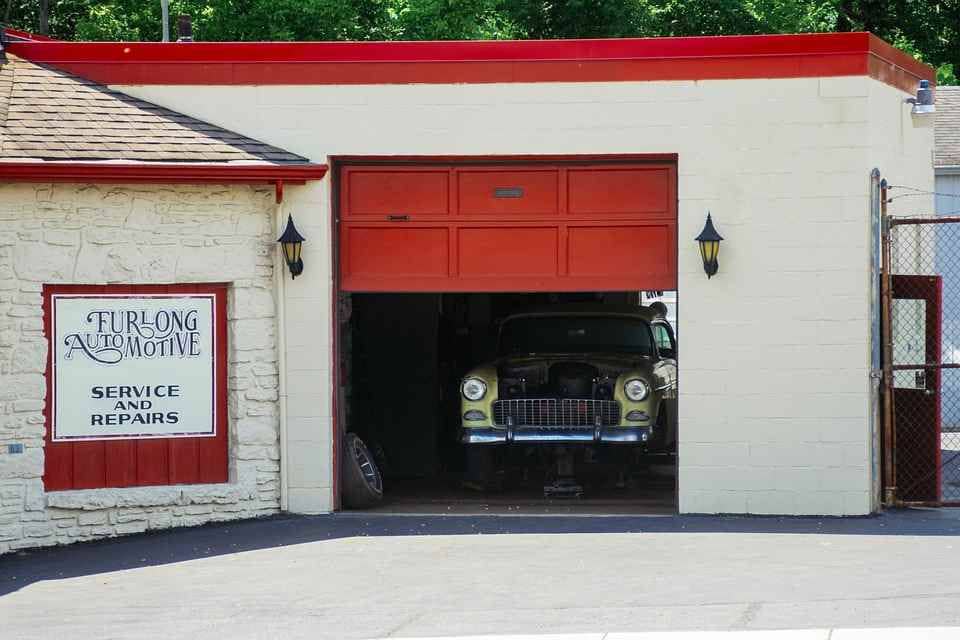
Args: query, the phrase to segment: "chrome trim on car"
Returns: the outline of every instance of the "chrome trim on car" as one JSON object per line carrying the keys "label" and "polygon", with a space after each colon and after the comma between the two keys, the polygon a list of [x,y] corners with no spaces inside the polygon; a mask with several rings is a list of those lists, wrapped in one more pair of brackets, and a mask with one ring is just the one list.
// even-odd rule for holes
{"label": "chrome trim on car", "polygon": [[649,441],[652,434],[652,427],[619,426],[586,428],[580,427],[539,427],[507,425],[503,427],[462,428],[461,442],[465,444],[547,443],[583,442],[594,443],[641,443]]}
{"label": "chrome trim on car", "polygon": [[591,429],[595,427],[605,427],[619,425],[621,409],[620,404],[617,400],[608,400],[565,398],[517,398],[497,400],[492,403],[493,424],[499,426],[519,425],[527,427]]}

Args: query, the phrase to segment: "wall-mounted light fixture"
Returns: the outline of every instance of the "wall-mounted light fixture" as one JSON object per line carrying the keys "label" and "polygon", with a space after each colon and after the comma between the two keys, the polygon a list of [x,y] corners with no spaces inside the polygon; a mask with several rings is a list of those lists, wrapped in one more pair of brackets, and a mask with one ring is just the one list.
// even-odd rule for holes
{"label": "wall-mounted light fixture", "polygon": [[935,112],[935,103],[934,92],[928,80],[921,80],[915,97],[908,98],[903,101],[912,105],[911,114],[916,115],[920,115],[931,114]]}
{"label": "wall-mounted light fixture", "polygon": [[303,262],[301,256],[302,243],[306,240],[297,230],[292,219],[292,215],[290,215],[285,229],[278,241],[281,245],[287,265],[289,269],[292,279],[294,279],[303,272]]}
{"label": "wall-mounted light fixture", "polygon": [[699,244],[702,259],[705,272],[709,279],[718,272],[718,256],[720,243],[723,239],[716,230],[712,221],[711,215],[709,211],[704,228],[701,232],[695,239]]}

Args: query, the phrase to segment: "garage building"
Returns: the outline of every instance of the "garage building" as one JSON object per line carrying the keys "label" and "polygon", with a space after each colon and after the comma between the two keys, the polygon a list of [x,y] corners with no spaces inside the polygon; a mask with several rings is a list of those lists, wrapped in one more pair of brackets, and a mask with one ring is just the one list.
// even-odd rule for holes
{"label": "garage building", "polygon": [[[905,103],[934,72],[868,33],[591,41],[405,43],[69,43],[22,38],[9,42],[2,73],[13,90],[41,81],[73,93],[77,86],[140,112],[101,119],[135,125],[144,113],[160,119],[159,126],[109,145],[81,129],[107,127],[80,117],[75,128],[27,139],[22,158],[3,148],[0,324],[2,528],[0,551],[146,529],[276,512],[324,513],[340,508],[341,435],[396,420],[384,442],[395,477],[425,476],[457,466],[443,450],[451,397],[467,361],[490,352],[491,324],[517,308],[568,303],[637,304],[662,291],[676,296],[679,373],[677,469],[663,506],[684,513],[863,515],[881,507],[878,331],[879,177],[932,192],[933,124]],[[212,391],[183,410],[217,406],[208,431],[178,431],[155,425],[125,432],[117,443],[79,431],[69,455],[55,438],[56,408],[76,380],[51,346],[57,327],[116,310],[146,311],[118,301],[153,293],[176,301],[151,308],[150,323],[206,321],[214,365],[190,374]],[[165,458],[167,470],[147,480],[106,467],[81,482],[94,448]],[[709,215],[723,239],[717,273],[708,278],[695,240]],[[302,273],[292,280],[276,240],[291,219],[302,236]],[[25,135],[39,125],[29,116],[11,124],[15,109],[45,112],[63,104],[25,93],[25,103],[8,102],[8,125]],[[78,302],[92,287],[119,306]],[[204,140],[179,140],[162,132],[179,128]],[[201,451],[219,436],[223,444],[208,457]],[[70,486],[54,480],[72,468]]]}

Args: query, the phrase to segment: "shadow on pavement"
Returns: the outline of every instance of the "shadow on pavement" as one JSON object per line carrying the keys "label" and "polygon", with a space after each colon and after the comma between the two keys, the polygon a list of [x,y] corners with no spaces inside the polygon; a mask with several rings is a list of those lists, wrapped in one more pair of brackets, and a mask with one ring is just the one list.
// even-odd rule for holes
{"label": "shadow on pavement", "polygon": [[25,551],[0,557],[0,597],[39,581],[62,579],[186,561],[247,551],[352,537],[385,536],[544,534],[582,533],[595,534],[620,533],[716,533],[939,536],[960,535],[960,509],[889,510],[879,516],[838,518],[715,516],[609,516],[605,517],[551,516],[414,516],[350,513],[315,516],[277,516],[258,520],[212,524],[193,528],[175,529],[65,546]]}

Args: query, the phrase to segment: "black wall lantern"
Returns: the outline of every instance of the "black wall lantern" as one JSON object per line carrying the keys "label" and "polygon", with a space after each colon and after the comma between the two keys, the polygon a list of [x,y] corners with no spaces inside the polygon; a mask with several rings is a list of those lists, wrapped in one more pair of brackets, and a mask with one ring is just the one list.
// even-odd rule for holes
{"label": "black wall lantern", "polygon": [[699,244],[705,272],[709,279],[718,272],[718,256],[720,243],[723,239],[716,230],[713,224],[709,211],[704,228],[701,232],[695,239]]}
{"label": "black wall lantern", "polygon": [[292,219],[292,215],[288,217],[288,224],[278,241],[282,247],[287,264],[293,280],[303,272],[303,262],[301,256],[302,243],[306,240],[297,230]]}

